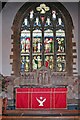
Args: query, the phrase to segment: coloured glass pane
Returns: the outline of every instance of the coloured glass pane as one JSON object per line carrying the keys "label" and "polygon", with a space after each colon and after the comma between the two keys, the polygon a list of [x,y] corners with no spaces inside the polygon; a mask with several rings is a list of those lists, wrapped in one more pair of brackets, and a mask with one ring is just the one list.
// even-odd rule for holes
{"label": "coloured glass pane", "polygon": [[65,53],[65,31],[60,29],[57,31],[56,32],[56,42],[57,50],[57,54],[58,52],[61,53]]}
{"label": "coloured glass pane", "polygon": [[54,46],[53,35],[53,31],[48,29],[48,31],[47,29],[44,33],[44,43],[45,49],[45,53],[53,53],[54,51]]}
{"label": "coloured glass pane", "polygon": [[21,72],[29,71],[29,61],[30,47],[30,31],[26,30],[22,30],[24,31],[21,31]]}
{"label": "coloured glass pane", "polygon": [[35,9],[40,12],[41,14],[45,14],[48,10],[49,12],[49,7],[47,6],[45,5],[47,4],[40,4],[40,6]]}
{"label": "coloured glass pane", "polygon": [[21,53],[20,51],[21,59],[21,71],[33,71],[38,69],[45,65],[45,67],[47,67],[54,71],[58,72],[65,71],[66,65],[66,39],[64,23],[62,17],[61,13],[56,9],[51,7],[46,4],[42,3],[44,4],[38,4],[40,5],[36,6],[34,10],[30,10],[28,14],[25,17],[22,24],[21,31],[21,36],[20,40],[21,44],[20,43]]}
{"label": "coloured glass pane", "polygon": [[21,32],[21,53],[29,53],[30,51],[30,31],[24,30],[22,31]]}
{"label": "coloured glass pane", "polygon": [[55,20],[56,20],[56,11],[54,10],[52,10],[52,19]]}
{"label": "coloured glass pane", "polygon": [[42,60],[40,55],[35,55],[37,56],[33,56],[33,70],[35,70],[41,67],[42,65]]}
{"label": "coloured glass pane", "polygon": [[26,59],[25,67],[25,71],[29,71],[29,63],[30,61],[29,56],[26,56],[25,60]]}
{"label": "coloured glass pane", "polygon": [[51,55],[45,55],[45,67],[47,67],[51,69],[52,71],[54,68],[54,57]]}
{"label": "coloured glass pane", "polygon": [[32,11],[34,10],[30,11],[30,20],[32,20],[34,16],[32,15],[34,15],[34,11]]}
{"label": "coloured glass pane", "polygon": [[60,71],[65,71],[66,63],[65,56],[57,56],[57,71],[62,72]]}
{"label": "coloured glass pane", "polygon": [[42,34],[40,30],[34,30],[33,33],[33,53],[40,53],[42,49]]}
{"label": "coloured glass pane", "polygon": [[58,28],[61,27],[59,28],[64,28],[64,23],[61,17],[60,16],[56,16],[58,17],[57,20],[56,27]]}
{"label": "coloured glass pane", "polygon": [[41,25],[39,17],[36,17],[34,23],[34,27],[37,26],[39,26],[40,28]]}
{"label": "coloured glass pane", "polygon": [[21,72],[29,71],[29,56],[22,56],[21,59]]}
{"label": "coloured glass pane", "polygon": [[64,54],[65,50],[65,40],[64,39],[66,38],[61,38],[57,37],[56,39],[57,47],[57,54],[59,52],[63,52]]}
{"label": "coloured glass pane", "polygon": [[50,18],[48,16],[45,24],[45,28],[47,26],[51,26],[52,25],[51,22]]}
{"label": "coloured glass pane", "polygon": [[60,29],[56,31],[56,36],[59,37],[65,37],[65,31],[61,29]]}
{"label": "coloured glass pane", "polygon": [[25,30],[30,28],[30,23],[28,15],[27,17],[25,17],[23,22],[22,25],[21,29],[24,30]]}

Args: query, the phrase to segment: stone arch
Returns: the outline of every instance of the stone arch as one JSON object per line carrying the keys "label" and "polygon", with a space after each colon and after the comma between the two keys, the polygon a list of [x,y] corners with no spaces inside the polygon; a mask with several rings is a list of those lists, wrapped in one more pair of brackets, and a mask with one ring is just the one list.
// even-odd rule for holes
{"label": "stone arch", "polygon": [[[13,40],[12,45],[13,43],[13,49],[11,50],[13,53],[12,57],[10,58],[13,59],[12,68],[13,73],[15,76],[19,76],[20,74],[20,40],[19,42],[20,36],[20,31],[22,30],[20,30],[23,19],[25,17],[26,13],[26,12],[30,11],[30,9],[35,8],[33,7],[37,5],[41,3],[34,2],[36,3],[30,2],[28,3],[27,1],[19,10],[16,15],[13,22],[12,28],[13,34],[12,33],[11,37]],[[66,30],[66,42],[67,40],[66,44],[67,48],[66,46],[66,55],[67,53],[66,58],[66,65],[67,63],[66,67],[67,65],[66,70],[68,75],[72,75],[73,74],[72,71],[73,73],[72,68],[73,59],[72,52],[72,34],[73,34],[72,32],[73,28],[73,24],[72,19],[68,11],[61,3],[57,2],[53,2],[51,3],[47,3],[49,4],[56,7],[60,12],[62,15],[64,19]]]}

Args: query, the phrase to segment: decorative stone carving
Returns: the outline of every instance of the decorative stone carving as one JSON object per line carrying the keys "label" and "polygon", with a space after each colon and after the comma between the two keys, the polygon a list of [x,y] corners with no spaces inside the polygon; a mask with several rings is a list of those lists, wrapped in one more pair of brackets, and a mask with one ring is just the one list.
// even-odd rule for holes
{"label": "decorative stone carving", "polygon": [[41,68],[37,70],[37,83],[40,85],[47,85],[51,84],[50,73],[51,75],[50,70],[50,69],[45,67],[44,65],[42,68],[41,66]]}

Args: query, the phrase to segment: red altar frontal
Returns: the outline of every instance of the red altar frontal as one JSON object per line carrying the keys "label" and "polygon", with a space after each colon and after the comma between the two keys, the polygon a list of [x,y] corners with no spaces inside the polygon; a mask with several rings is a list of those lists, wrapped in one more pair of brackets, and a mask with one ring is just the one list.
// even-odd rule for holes
{"label": "red altar frontal", "polygon": [[50,109],[67,108],[67,100],[66,102],[67,94],[67,88],[17,88],[16,91],[16,109]]}

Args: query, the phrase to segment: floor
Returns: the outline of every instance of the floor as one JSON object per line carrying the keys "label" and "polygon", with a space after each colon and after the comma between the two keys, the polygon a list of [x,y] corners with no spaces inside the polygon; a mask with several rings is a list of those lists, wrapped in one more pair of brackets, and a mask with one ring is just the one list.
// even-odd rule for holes
{"label": "floor", "polygon": [[80,120],[80,110],[73,110],[61,109],[47,110],[25,110],[27,109],[23,110],[20,109],[16,110],[8,110],[5,112],[7,113],[2,116],[2,120]]}

